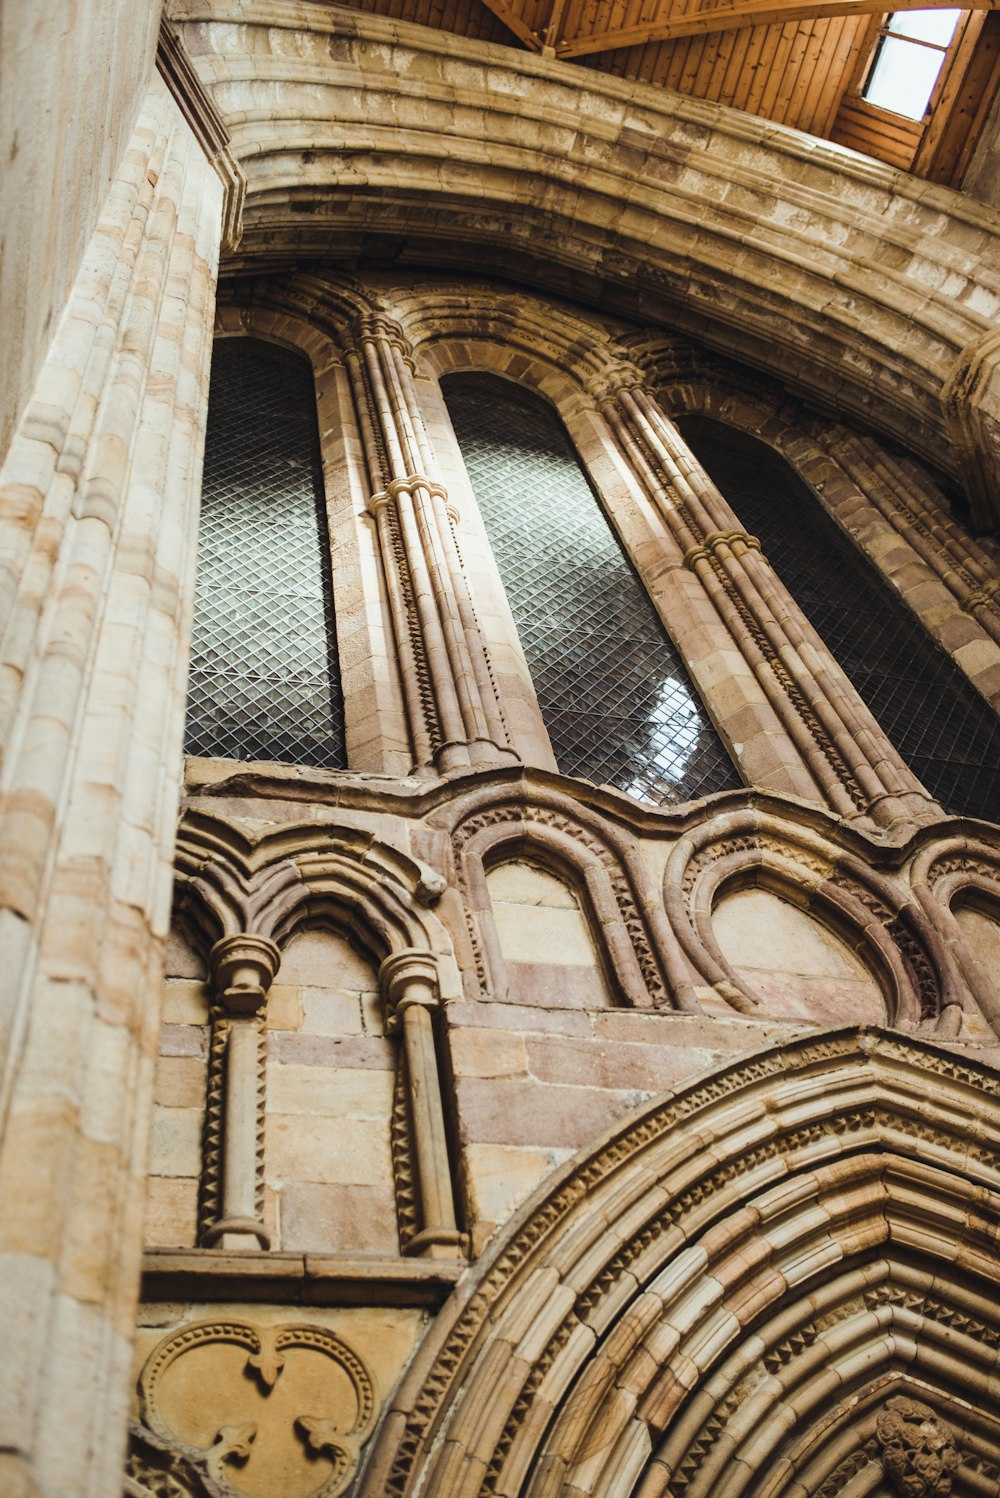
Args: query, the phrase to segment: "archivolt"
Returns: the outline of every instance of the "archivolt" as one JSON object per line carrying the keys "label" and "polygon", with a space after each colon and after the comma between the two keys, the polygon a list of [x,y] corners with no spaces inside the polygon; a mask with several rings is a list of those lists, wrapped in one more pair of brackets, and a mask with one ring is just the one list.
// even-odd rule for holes
{"label": "archivolt", "polygon": [[901,887],[816,828],[753,806],[705,821],[685,832],[672,850],[664,873],[664,900],[672,926],[691,961],[734,1008],[755,1013],[762,1003],[726,960],[712,931],[712,912],[721,898],[736,889],[753,885],[770,889],[803,909],[848,942],[882,988],[890,1023],[911,1025],[924,1021],[953,1032],[959,1028],[963,995],[961,978],[946,944],[919,904]]}
{"label": "archivolt", "polygon": [[[487,48],[353,10],[269,0],[176,0],[171,8],[227,125],[248,185],[240,259],[248,267],[363,252],[372,233],[397,251],[404,240],[409,264],[485,268],[699,335],[829,396],[934,457],[947,434],[961,447],[974,497],[988,514],[998,485],[988,439],[996,425],[993,326],[998,294],[985,249],[981,261],[968,249],[977,239],[988,246],[989,210],[872,162],[854,163],[837,149],[705,103],[500,49]],[[888,246],[893,254],[873,258],[872,245]]]}
{"label": "archivolt", "polygon": [[907,1394],[956,1427],[962,1491],[994,1492],[1000,1456],[1000,1423],[983,1396],[1000,1363],[1000,1319],[992,1290],[1000,1267],[1000,1109],[991,1072],[914,1039],[855,1029],[801,1040],[726,1068],[642,1111],[569,1166],[514,1219],[441,1316],[393,1402],[360,1489],[365,1498],[421,1493],[426,1498],[542,1498],[767,1495],[869,1493],[882,1481],[878,1417],[891,1397]]}
{"label": "archivolt", "polygon": [[699,1007],[676,941],[655,898],[639,850],[630,836],[555,787],[532,787],[531,795],[514,795],[505,787],[485,787],[459,800],[446,814],[468,919],[472,962],[483,993],[502,998],[505,988],[503,961],[493,923],[485,873],[489,865],[526,853],[581,892],[605,972],[625,1003],[638,1007],[662,1006],[697,1011]]}
{"label": "archivolt", "polygon": [[233,825],[200,812],[188,812],[180,824],[176,857],[175,905],[205,952],[221,937],[245,933],[263,936],[283,945],[299,929],[308,925],[326,925],[350,937],[376,965],[394,952],[433,949],[431,930],[438,927],[426,908],[442,894],[445,883],[434,872],[368,834],[350,827],[312,823],[284,826],[253,841]]}

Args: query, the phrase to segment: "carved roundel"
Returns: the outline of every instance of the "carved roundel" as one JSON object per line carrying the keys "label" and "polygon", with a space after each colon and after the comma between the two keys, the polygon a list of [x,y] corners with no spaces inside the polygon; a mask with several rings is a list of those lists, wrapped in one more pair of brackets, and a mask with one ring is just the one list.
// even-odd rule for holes
{"label": "carved roundel", "polygon": [[347,1488],[356,1470],[362,1444],[373,1427],[377,1403],[373,1379],[359,1357],[336,1334],[317,1326],[294,1323],[265,1328],[229,1318],[191,1323],[158,1343],[139,1378],[143,1422],[154,1434],[198,1468],[220,1494],[267,1498],[280,1490],[284,1498],[335,1498]]}

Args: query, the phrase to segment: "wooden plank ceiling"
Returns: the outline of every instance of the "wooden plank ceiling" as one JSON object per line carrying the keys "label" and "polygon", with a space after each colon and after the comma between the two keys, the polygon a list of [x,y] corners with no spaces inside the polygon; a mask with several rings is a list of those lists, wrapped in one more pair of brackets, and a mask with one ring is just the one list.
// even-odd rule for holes
{"label": "wooden plank ceiling", "polygon": [[[916,123],[866,105],[858,96],[885,12],[877,0],[345,0],[355,8],[483,40],[515,46],[724,104],[855,148],[938,181],[959,185],[1000,80],[1000,0],[967,0],[956,39],[926,119]],[[896,10],[947,6],[947,0],[897,0]]]}

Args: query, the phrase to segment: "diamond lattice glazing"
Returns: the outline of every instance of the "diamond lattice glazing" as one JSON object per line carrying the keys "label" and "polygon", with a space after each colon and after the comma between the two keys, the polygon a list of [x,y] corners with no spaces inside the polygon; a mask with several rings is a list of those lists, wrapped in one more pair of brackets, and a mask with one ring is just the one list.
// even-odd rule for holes
{"label": "diamond lattice glazing", "polygon": [[323,492],[312,376],[307,364],[250,339],[226,339],[215,344],[208,417],[186,741],[188,754],[341,768],[346,765],[342,709],[323,513]]}
{"label": "diamond lattice glazing", "polygon": [[947,654],[940,648],[868,559],[849,540],[788,463],[768,445],[710,418],[691,416],[680,423],[683,436],[735,510],[742,525],[759,537],[768,559],[900,753],[929,791],[951,812],[1000,820],[1000,723]]}
{"label": "diamond lattice glazing", "polygon": [[556,758],[563,772],[613,786],[649,803],[673,805],[741,783],[643,586],[627,560],[577,460],[558,418],[544,401],[491,374],[461,374],[443,381],[448,408],[499,568]]}

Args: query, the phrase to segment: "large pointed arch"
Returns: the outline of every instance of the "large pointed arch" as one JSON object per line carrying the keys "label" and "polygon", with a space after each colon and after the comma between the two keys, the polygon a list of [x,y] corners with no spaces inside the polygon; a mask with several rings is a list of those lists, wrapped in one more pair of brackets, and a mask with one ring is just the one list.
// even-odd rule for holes
{"label": "large pointed arch", "polygon": [[518,1214],[441,1316],[392,1403],[361,1488],[364,1494],[462,1498],[483,1494],[551,1498],[588,1493],[632,1495],[838,1492],[842,1464],[881,1473],[880,1414],[899,1415],[898,1399],[916,1400],[969,1473],[997,1472],[1000,1424],[988,1410],[983,1391],[1000,1370],[1000,1320],[990,1288],[1000,1270],[1000,1109],[993,1072],[930,1044],[880,1030],[850,1029],[805,1037],[726,1067],[644,1109],[565,1169]]}

